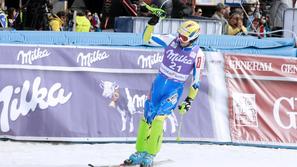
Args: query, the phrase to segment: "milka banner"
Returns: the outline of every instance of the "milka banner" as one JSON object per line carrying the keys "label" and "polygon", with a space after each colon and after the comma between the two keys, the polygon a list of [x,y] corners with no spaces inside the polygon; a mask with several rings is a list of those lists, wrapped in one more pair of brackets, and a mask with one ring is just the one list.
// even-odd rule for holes
{"label": "milka banner", "polygon": [[[0,137],[27,140],[96,141],[125,141],[136,137],[138,122],[142,115],[145,100],[162,58],[162,50],[124,48],[106,47],[87,47],[89,48],[62,46],[36,46],[0,45]],[[215,138],[209,105],[208,94],[208,77],[204,75],[201,89],[198,97],[194,103],[191,111],[184,118],[181,136],[186,140],[211,139]],[[167,120],[164,126],[165,136],[168,140],[175,139],[180,119],[178,113],[174,112]],[[184,88],[189,88],[189,82]]]}
{"label": "milka banner", "polygon": [[233,142],[241,142],[283,145],[297,145],[297,98],[296,94],[297,84],[297,58],[275,57],[239,55],[233,55],[229,54],[225,56],[225,70],[227,77],[227,81],[229,97],[230,127],[231,135]]}

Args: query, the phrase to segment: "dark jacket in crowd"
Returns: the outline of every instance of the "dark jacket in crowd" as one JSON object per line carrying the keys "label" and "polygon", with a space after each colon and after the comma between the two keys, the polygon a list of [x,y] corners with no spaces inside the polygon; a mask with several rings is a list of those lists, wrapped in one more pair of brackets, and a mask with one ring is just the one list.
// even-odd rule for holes
{"label": "dark jacket in crowd", "polygon": [[172,18],[180,18],[187,17],[192,15],[192,11],[193,12],[191,7],[184,3],[184,1],[180,0],[172,0],[172,5],[173,7],[171,15]]}

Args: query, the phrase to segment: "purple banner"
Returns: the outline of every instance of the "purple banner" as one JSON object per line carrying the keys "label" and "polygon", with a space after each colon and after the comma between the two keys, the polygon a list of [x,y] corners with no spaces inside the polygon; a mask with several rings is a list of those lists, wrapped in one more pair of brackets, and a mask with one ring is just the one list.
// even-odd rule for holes
{"label": "purple banner", "polygon": [[[28,137],[40,139],[61,138],[111,138],[124,140],[128,137],[136,137],[138,122],[142,115],[144,103],[153,80],[162,59],[162,50],[126,48],[98,47],[82,48],[78,47],[30,46],[0,46],[0,75],[1,79],[0,86],[0,137]],[[214,132],[211,121],[208,97],[208,76],[203,76],[202,88],[189,113],[184,116],[182,131],[182,136],[189,139],[206,138],[214,138]],[[176,112],[167,119],[164,129],[166,138],[176,137],[180,117]]]}

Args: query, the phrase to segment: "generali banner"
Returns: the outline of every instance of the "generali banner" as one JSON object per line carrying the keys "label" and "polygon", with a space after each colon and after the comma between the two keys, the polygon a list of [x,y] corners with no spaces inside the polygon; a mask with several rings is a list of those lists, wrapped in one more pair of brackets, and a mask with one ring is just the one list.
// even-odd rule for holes
{"label": "generali banner", "polygon": [[[162,50],[158,50],[108,47],[77,47],[61,46],[57,47],[51,46],[36,46],[0,45],[0,52],[0,137],[19,139],[37,140],[96,141],[124,141],[128,138],[132,139],[136,136],[138,123],[143,113],[145,101],[152,82],[156,74],[163,55]],[[200,92],[190,112],[184,117],[181,136],[190,140],[214,138],[208,99],[208,79],[204,74]],[[174,112],[167,120],[164,126],[165,137],[176,139],[180,118],[178,113]],[[185,89],[190,86],[187,82]]]}
{"label": "generali banner", "polygon": [[230,124],[230,129],[232,141],[237,142],[276,144],[296,145],[297,141],[297,97],[296,93],[297,87],[297,58],[275,57],[240,55],[225,54],[225,72],[227,77],[228,101]]}

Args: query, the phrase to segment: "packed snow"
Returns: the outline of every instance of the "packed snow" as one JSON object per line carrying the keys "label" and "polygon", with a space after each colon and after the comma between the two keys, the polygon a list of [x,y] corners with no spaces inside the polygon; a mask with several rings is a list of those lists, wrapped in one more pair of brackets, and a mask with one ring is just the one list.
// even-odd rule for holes
{"label": "packed snow", "polygon": [[[102,144],[61,143],[37,142],[21,142],[11,141],[0,141],[0,167],[86,167],[90,164],[101,165],[112,165],[119,164],[132,153],[134,152],[134,144],[122,144],[118,143]],[[160,165],[157,165],[161,167],[233,167],[237,166],[244,167],[259,167],[263,166],[274,167],[295,167],[297,158],[297,150],[291,149],[284,149],[266,148],[243,146],[220,145],[212,144],[191,144],[169,143],[164,143],[160,152],[155,159],[156,161],[169,160],[167,159],[174,160]]]}

